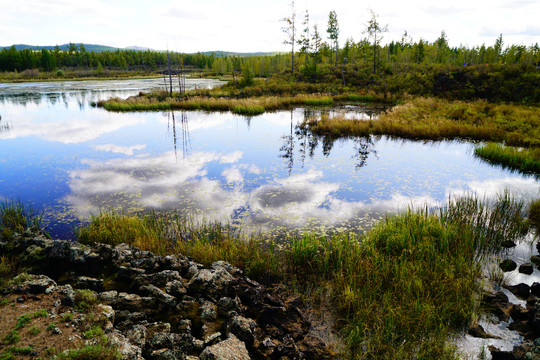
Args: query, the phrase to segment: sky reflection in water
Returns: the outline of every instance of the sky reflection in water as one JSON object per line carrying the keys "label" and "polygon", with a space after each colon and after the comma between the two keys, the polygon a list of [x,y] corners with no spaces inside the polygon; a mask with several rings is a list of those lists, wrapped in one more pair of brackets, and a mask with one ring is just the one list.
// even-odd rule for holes
{"label": "sky reflection in water", "polygon": [[[456,142],[427,143],[377,138],[334,141],[316,137],[297,126],[314,112],[301,109],[264,114],[250,119],[228,113],[183,112],[110,113],[89,106],[89,102],[112,96],[126,97],[161,84],[162,79],[104,82],[84,82],[53,84],[0,85],[0,197],[20,199],[44,210],[53,236],[72,236],[73,221],[99,213],[100,209],[140,210],[144,209],[177,210],[183,215],[201,219],[238,223],[255,230],[277,228],[318,230],[332,228],[358,230],[369,225],[386,213],[411,206],[438,206],[451,195],[474,191],[483,196],[495,196],[507,187],[520,197],[531,198],[538,195],[539,183],[534,177],[521,175],[489,165],[473,157],[473,144]],[[364,113],[365,119],[374,115],[356,106],[330,110],[329,117],[337,112]],[[189,86],[212,86],[217,83],[189,79]]]}

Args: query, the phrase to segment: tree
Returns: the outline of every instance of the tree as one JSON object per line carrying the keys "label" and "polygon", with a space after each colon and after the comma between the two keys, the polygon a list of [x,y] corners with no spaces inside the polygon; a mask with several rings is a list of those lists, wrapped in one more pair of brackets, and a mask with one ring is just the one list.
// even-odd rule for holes
{"label": "tree", "polygon": [[296,27],[295,23],[296,19],[296,14],[295,9],[294,0],[291,0],[291,16],[280,19],[286,24],[282,29],[286,36],[283,43],[287,45],[291,45],[291,75],[294,75],[294,47],[296,39]]}
{"label": "tree", "polygon": [[424,42],[421,38],[418,43],[413,46],[413,57],[414,61],[418,64],[422,63],[425,57],[425,49]]}
{"label": "tree", "polygon": [[435,41],[437,51],[436,60],[437,63],[446,63],[448,58],[449,48],[447,38],[444,29],[441,33],[440,37]]}
{"label": "tree", "polygon": [[334,9],[329,13],[328,26],[327,31],[330,42],[331,52],[331,58],[330,62],[332,63],[332,52],[335,52],[334,60],[333,64],[336,65],[338,46],[339,31],[340,31],[336,13]]}
{"label": "tree", "polygon": [[497,63],[498,62],[502,54],[502,49],[504,42],[503,44],[502,32],[497,39],[495,43],[494,47],[496,59]]}
{"label": "tree", "polygon": [[379,17],[370,9],[371,18],[368,22],[367,27],[365,31],[368,35],[368,38],[372,39],[373,53],[373,70],[374,74],[376,74],[379,61],[378,52],[379,44],[382,39],[382,33],[387,32],[388,30],[388,25],[382,26],[379,23],[377,19]]}
{"label": "tree", "polygon": [[308,10],[306,10],[303,23],[304,27],[304,28],[301,35],[299,41],[298,39],[298,44],[300,47],[300,53],[304,54],[305,56],[305,62],[307,62],[307,58],[309,53],[311,50],[311,42],[309,25],[309,14]]}
{"label": "tree", "polygon": [[320,51],[322,40],[320,36],[320,34],[318,30],[318,24],[315,24],[313,27],[312,44],[313,54],[316,60],[318,60],[320,56]]}

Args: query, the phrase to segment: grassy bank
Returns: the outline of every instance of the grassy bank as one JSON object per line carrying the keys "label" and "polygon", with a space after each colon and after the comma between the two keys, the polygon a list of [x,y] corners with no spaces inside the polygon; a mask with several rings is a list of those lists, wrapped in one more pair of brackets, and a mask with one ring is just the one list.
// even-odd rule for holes
{"label": "grassy bank", "polygon": [[494,143],[489,143],[475,148],[475,155],[492,163],[501,165],[508,168],[526,173],[532,173],[540,175],[540,147],[530,148],[521,148],[509,147]]}
{"label": "grassy bank", "polygon": [[433,140],[454,139],[458,138],[463,139],[500,142],[505,141],[508,145],[519,146],[540,146],[540,108],[534,107],[503,104],[499,105],[481,101],[468,102],[458,101],[450,101],[433,98],[415,98],[408,100],[406,104],[396,106],[380,116],[377,120],[368,121],[349,119],[338,117],[333,118],[323,117],[319,119],[314,118],[310,120],[306,124],[314,134],[341,137],[375,135],[386,135],[412,139]]}
{"label": "grassy bank", "polygon": [[109,111],[130,111],[171,110],[175,109],[190,110],[221,111],[231,111],[234,113],[245,115],[256,115],[273,110],[285,109],[296,104],[296,106],[305,105],[311,106],[318,105],[330,105],[334,103],[332,97],[317,95],[298,95],[285,97],[269,96],[251,98],[235,98],[217,97],[197,96],[185,98],[168,97],[162,98],[151,96],[143,96],[131,97],[125,100],[115,98],[105,101],[100,101],[97,105],[104,108]]}
{"label": "grassy bank", "polygon": [[107,214],[94,217],[88,225],[80,229],[78,237],[81,242],[105,242],[113,244],[125,242],[162,254],[179,252],[191,256],[197,261],[208,264],[218,260],[226,260],[243,269],[251,276],[262,281],[277,280],[294,283],[299,288],[316,284],[321,288],[331,288],[332,294],[329,306],[337,309],[344,320],[342,331],[354,357],[372,359],[455,358],[455,350],[448,342],[449,337],[467,327],[475,315],[480,287],[479,279],[483,260],[498,251],[502,240],[519,237],[526,229],[523,204],[504,196],[490,206],[479,200],[470,198],[454,200],[437,214],[410,210],[393,217],[387,217],[377,226],[360,238],[342,232],[329,237],[310,235],[283,239],[284,248],[275,249],[261,236],[248,236],[218,224],[204,225],[190,224],[173,217],[165,218],[152,213],[141,217]]}

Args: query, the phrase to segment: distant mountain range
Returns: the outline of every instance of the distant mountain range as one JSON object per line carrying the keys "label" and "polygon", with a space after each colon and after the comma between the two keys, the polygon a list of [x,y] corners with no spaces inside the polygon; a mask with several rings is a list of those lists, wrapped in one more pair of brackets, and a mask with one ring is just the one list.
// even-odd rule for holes
{"label": "distant mountain range", "polygon": [[[145,50],[160,51],[145,47],[133,46],[122,48],[112,47],[103,45],[89,44],[83,44],[87,52],[98,52],[124,50],[147,51]],[[274,55],[279,52],[251,52],[241,53],[218,50],[216,51],[210,51],[200,52],[201,54],[208,55],[213,55],[217,57],[236,56],[240,57]],[[26,49],[35,50],[40,50],[44,49],[53,51],[56,46],[44,46],[20,44],[13,44],[18,51]],[[68,44],[57,45],[62,50],[69,50],[69,44]],[[5,48],[8,49],[12,46],[6,46],[4,47],[0,46],[0,50]],[[79,47],[80,43],[74,43]]]}
{"label": "distant mountain range", "polygon": [[[127,50],[135,50],[139,51],[154,50],[149,48],[135,46],[131,46],[126,48],[121,48],[106,46],[105,45],[87,44],[83,43],[84,46],[87,52],[102,52],[106,51]],[[14,44],[15,48],[20,51],[25,49],[36,50],[40,50],[44,49],[49,50],[53,50],[57,45],[49,46],[44,46],[21,44]],[[69,50],[69,44],[63,44],[57,46],[62,50]],[[4,48],[11,48],[11,46],[7,46],[3,47],[0,47],[0,50]],[[74,43],[79,47],[80,43]]]}

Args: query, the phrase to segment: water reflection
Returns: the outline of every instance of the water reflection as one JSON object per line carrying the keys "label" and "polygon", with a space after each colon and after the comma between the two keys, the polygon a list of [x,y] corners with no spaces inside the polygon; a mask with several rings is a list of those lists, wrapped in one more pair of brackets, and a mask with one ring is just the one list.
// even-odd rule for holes
{"label": "water reflection", "polygon": [[[181,111],[180,114],[181,141],[182,149],[182,158],[184,159],[188,156],[191,151],[191,142],[189,132],[189,128],[188,117],[185,111]],[[168,133],[170,132],[173,137],[173,141],[174,151],[176,159],[178,159],[177,152],[177,140],[176,119],[174,111],[172,111],[167,113],[167,117],[168,119],[167,123]]]}
{"label": "water reflection", "polygon": [[0,114],[0,133],[4,132],[8,132],[10,128],[9,124],[6,122],[2,120],[2,116]]}

